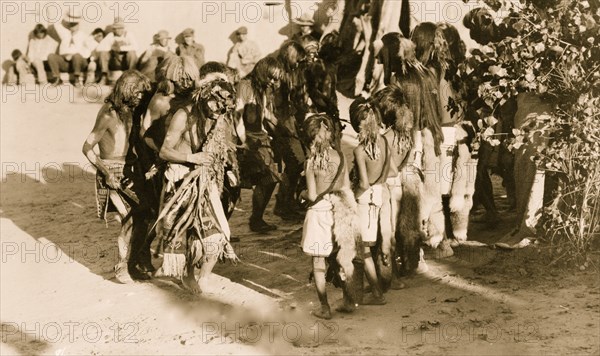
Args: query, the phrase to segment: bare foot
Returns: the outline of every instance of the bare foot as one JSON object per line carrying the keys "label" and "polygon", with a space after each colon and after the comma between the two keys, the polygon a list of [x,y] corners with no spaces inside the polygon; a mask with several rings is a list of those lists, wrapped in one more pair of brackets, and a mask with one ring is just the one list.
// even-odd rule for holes
{"label": "bare foot", "polygon": [[391,284],[390,289],[395,290],[400,290],[406,288],[406,285],[402,282],[396,279],[394,280],[393,280]]}
{"label": "bare foot", "polygon": [[419,263],[418,267],[415,271],[416,274],[424,274],[428,272],[429,270],[429,268],[426,262],[422,261],[420,262]]}
{"label": "bare foot", "polygon": [[350,304],[345,303],[340,306],[336,308],[336,311],[342,313],[353,313],[356,309],[356,307],[355,306]]}
{"label": "bare foot", "polygon": [[197,284],[202,293],[206,293],[208,289],[209,281],[210,280],[206,277],[201,277],[197,280]]}
{"label": "bare foot", "polygon": [[322,306],[320,310],[313,311],[312,314],[316,317],[322,319],[328,320],[332,318],[331,312],[329,306]]}
{"label": "bare foot", "polygon": [[187,275],[182,277],[181,280],[184,287],[185,288],[194,294],[201,294],[201,290],[197,282],[193,273],[188,273]]}
{"label": "bare foot", "polygon": [[386,304],[386,300],[385,299],[382,295],[377,297],[373,296],[370,297],[365,299],[361,304],[362,305],[384,305]]}
{"label": "bare foot", "polygon": [[127,265],[123,263],[120,263],[115,266],[115,277],[117,281],[123,284],[129,284],[134,282],[129,273]]}
{"label": "bare foot", "polygon": [[163,268],[161,267],[155,272],[154,272],[153,276],[156,277],[163,277],[164,275]]}

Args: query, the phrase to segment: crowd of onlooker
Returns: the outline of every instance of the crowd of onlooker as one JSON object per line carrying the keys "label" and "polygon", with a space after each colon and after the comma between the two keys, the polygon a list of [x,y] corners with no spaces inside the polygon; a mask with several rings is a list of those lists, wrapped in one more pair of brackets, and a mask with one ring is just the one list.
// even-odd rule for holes
{"label": "crowd of onlooker", "polygon": [[[189,56],[193,58],[199,68],[205,63],[205,51],[203,45],[195,41],[195,31],[191,28],[184,29],[176,38],[177,47],[174,51],[171,46],[172,38],[167,30],[160,30],[153,36],[152,43],[146,47],[141,46],[134,33],[128,30],[124,20],[119,17],[105,29],[97,28],[88,34],[81,29],[82,15],[70,10],[63,17],[61,22],[47,27],[42,24],[37,24],[29,35],[27,49],[25,53],[18,49],[13,50],[11,55],[13,62],[9,67],[5,80],[7,84],[24,84],[31,83],[59,85],[63,84],[60,73],[68,73],[70,80],[75,87],[81,87],[87,83],[110,84],[117,79],[109,74],[113,72],[117,73],[130,69],[137,69],[153,81],[157,65],[165,58],[172,55]],[[248,29],[242,26],[235,32],[235,42],[228,55],[227,65],[238,70],[241,75],[249,73],[261,57],[261,53],[256,43],[248,39]]]}

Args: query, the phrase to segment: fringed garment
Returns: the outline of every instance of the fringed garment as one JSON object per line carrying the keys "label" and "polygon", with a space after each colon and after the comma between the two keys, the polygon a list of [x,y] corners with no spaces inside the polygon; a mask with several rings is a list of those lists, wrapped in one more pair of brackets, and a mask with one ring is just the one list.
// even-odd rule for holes
{"label": "fringed garment", "polygon": [[[106,183],[106,177],[98,170],[96,173],[96,196],[97,214],[98,218],[106,221],[106,217],[109,212],[119,212],[110,198],[110,192],[115,190],[109,187]],[[119,181],[124,178],[124,170],[125,164],[124,162],[106,161],[110,173],[114,174]],[[131,209],[127,199],[122,199],[128,211]]]}
{"label": "fringed garment", "polygon": [[[218,120],[202,145],[201,152],[211,152],[215,158],[214,163],[209,166],[200,166],[193,169],[179,164],[169,164],[165,176],[165,203],[157,219],[162,222],[164,254],[163,273],[167,276],[181,277],[184,273],[186,262],[199,266],[211,256],[215,256],[220,259],[224,258],[233,260],[237,258],[229,242],[230,232],[228,224],[220,199],[220,194],[223,189],[224,170],[229,158],[229,146],[226,137],[229,126],[227,120]],[[203,124],[198,125],[203,128]]]}

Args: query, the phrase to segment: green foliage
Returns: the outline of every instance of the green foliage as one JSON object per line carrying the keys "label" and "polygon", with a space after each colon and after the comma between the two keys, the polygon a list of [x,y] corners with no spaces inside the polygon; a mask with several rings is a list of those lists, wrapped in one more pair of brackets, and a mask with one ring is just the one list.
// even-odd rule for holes
{"label": "green foliage", "polygon": [[526,0],[516,5],[504,0],[483,0],[486,4],[495,10],[502,8],[508,15],[502,19],[499,25],[509,36],[472,51],[471,55],[460,68],[458,75],[464,100],[462,105],[477,107],[480,114],[498,115],[499,109],[506,101],[522,92],[532,92],[549,98],[554,105],[551,115],[537,116],[534,128],[515,129],[511,147],[517,147],[532,140],[533,135],[542,135],[549,143],[538,148],[538,154],[535,158],[538,167],[552,173],[558,180],[558,188],[554,195],[554,203],[546,209],[545,236],[551,243],[558,244],[568,243],[573,255],[583,256],[600,234],[600,66],[600,12],[598,0],[583,1],[563,0]]}

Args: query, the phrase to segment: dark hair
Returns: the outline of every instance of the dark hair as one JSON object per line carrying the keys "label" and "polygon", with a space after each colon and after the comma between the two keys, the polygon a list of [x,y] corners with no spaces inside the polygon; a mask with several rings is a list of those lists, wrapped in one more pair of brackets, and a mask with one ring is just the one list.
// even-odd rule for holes
{"label": "dark hair", "polygon": [[282,64],[286,72],[290,72],[294,69],[292,66],[292,61],[296,64],[300,63],[304,58],[306,56],[306,52],[304,48],[301,44],[293,40],[289,40],[284,42],[280,48],[278,57]]}
{"label": "dark hair", "polygon": [[448,49],[448,45],[441,28],[439,29],[437,25],[431,22],[424,22],[417,25],[413,30],[411,34],[411,39],[414,43],[416,45],[415,52],[417,59],[425,66],[435,69],[438,75],[447,68],[449,56]]}
{"label": "dark hair", "polygon": [[209,61],[200,67],[200,72],[199,70],[200,77],[202,77],[210,73],[227,73],[227,66],[224,64],[219,62],[213,61]]}
{"label": "dark hair", "polygon": [[200,69],[200,79],[210,73],[222,73],[226,75],[229,81],[232,85],[236,85],[239,81],[239,74],[237,69],[229,67],[221,62],[213,61],[209,61],[203,65]]}
{"label": "dark hair", "polygon": [[37,24],[34,28],[33,32],[34,36],[38,36],[36,35],[41,34],[47,35],[47,31],[46,27],[42,24]]}
{"label": "dark hair", "polygon": [[329,64],[338,62],[340,60],[343,50],[340,43],[340,36],[337,31],[333,31],[325,35],[321,42],[321,46],[319,52],[319,57],[325,62]]}
{"label": "dark hair", "polygon": [[465,60],[466,54],[466,46],[464,42],[461,38],[459,33],[456,27],[446,22],[438,23],[438,26],[441,30],[448,45],[449,52],[451,60],[457,65]]}
{"label": "dark hair", "polygon": [[22,56],[22,52],[18,49],[16,49],[12,51],[11,56],[12,57],[14,61],[16,61]]}
{"label": "dark hair", "polygon": [[304,67],[304,76],[306,92],[311,100],[314,108],[319,112],[325,112],[337,121],[339,120],[339,110],[337,104],[337,98],[335,91],[336,73],[332,68],[328,68],[324,61],[317,58],[316,60],[306,63]]}
{"label": "dark hair", "polygon": [[406,98],[401,88],[396,85],[390,85],[375,93],[372,98],[376,104],[380,112],[383,124],[387,127],[393,127],[397,130],[403,128],[407,131],[411,130],[414,125],[414,120],[412,113],[408,107]]}
{"label": "dark hair", "polygon": [[384,81],[385,85],[390,85],[392,74],[401,72],[401,68],[402,62],[398,59],[400,48],[400,41],[404,36],[400,32],[392,32],[384,35],[381,39],[383,46],[378,55],[379,62],[383,64],[384,70]]}
{"label": "dark hair", "polygon": [[416,26],[413,30],[411,34],[411,40],[415,43],[416,47],[416,55],[418,60],[424,65],[428,65],[432,59],[435,35],[437,27],[434,23],[430,22],[422,22]]}
{"label": "dark hair", "polygon": [[397,85],[406,99],[408,109],[412,112],[414,125],[416,130],[421,130],[427,127],[432,133],[435,145],[435,152],[438,157],[441,153],[440,146],[443,140],[443,134],[441,128],[442,112],[443,108],[439,98],[439,79],[434,70],[426,68],[418,68],[407,65],[407,70],[401,75],[395,75]]}
{"label": "dark hair", "polygon": [[92,35],[96,36],[95,35],[100,33],[104,36],[103,37],[105,36],[105,31],[101,28],[97,28],[92,31]]}
{"label": "dark hair", "polygon": [[139,71],[135,70],[128,70],[123,73],[116,83],[112,91],[105,100],[105,103],[111,104],[111,109],[119,113],[123,112],[128,106],[127,104],[133,101],[138,90],[146,92],[151,90],[151,85],[149,79]]}
{"label": "dark hair", "polygon": [[475,8],[468,12],[463,19],[463,25],[469,30],[470,37],[478,43],[482,45],[486,45],[490,42],[498,42],[501,38],[500,29],[495,23],[492,16],[489,11],[483,8]]}
{"label": "dark hair", "polygon": [[258,94],[262,95],[268,84],[270,79],[268,78],[271,76],[276,76],[279,80],[283,80],[283,66],[276,58],[272,57],[265,57],[257,62],[254,68],[251,73],[247,77],[251,78],[252,83],[252,87],[256,90],[258,90]]}
{"label": "dark hair", "polygon": [[458,71],[458,67],[466,58],[466,45],[462,40],[458,31],[453,25],[445,22],[441,23],[438,23],[438,27],[441,31],[448,45],[449,59],[448,64],[448,68],[445,74],[445,80],[451,83],[454,90],[458,91],[460,87],[460,81],[456,74]]}

